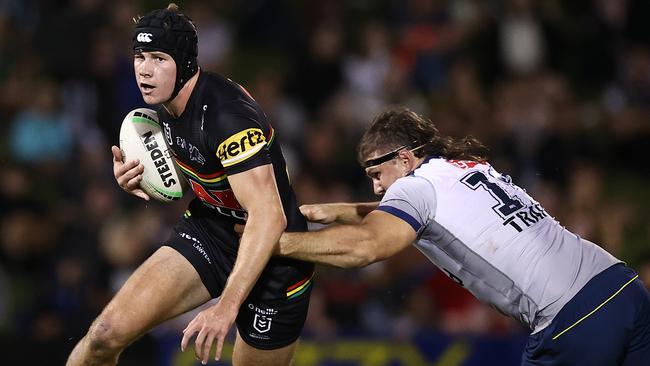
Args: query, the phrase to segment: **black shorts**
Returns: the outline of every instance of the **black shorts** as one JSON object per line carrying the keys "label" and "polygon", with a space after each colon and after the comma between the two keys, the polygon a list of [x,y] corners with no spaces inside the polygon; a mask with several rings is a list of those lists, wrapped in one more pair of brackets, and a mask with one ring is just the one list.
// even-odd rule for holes
{"label": "black shorts", "polygon": [[[239,334],[246,343],[258,349],[277,349],[293,343],[299,336],[306,318],[313,281],[314,264],[280,257],[272,257],[249,295],[240,308],[236,321]],[[236,260],[239,238],[233,229],[233,224],[221,221],[209,216],[198,214],[194,215],[188,211],[174,227],[174,231],[170,238],[164,245],[171,247],[188,259],[200,276],[203,283],[214,299],[219,297]]]}

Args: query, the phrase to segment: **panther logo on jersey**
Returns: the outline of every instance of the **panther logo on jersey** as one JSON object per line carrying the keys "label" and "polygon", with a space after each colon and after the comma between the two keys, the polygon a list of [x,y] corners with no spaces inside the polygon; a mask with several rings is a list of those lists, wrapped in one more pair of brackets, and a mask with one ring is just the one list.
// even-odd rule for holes
{"label": "panther logo on jersey", "polygon": [[165,137],[167,142],[169,146],[173,146],[174,144],[174,142],[171,133],[171,129],[168,123],[163,121],[163,128]]}
{"label": "panther logo on jersey", "polygon": [[224,141],[218,146],[216,154],[221,161],[223,167],[231,166],[243,161],[254,155],[266,145],[266,139],[261,129],[257,128],[249,128],[233,135]]}

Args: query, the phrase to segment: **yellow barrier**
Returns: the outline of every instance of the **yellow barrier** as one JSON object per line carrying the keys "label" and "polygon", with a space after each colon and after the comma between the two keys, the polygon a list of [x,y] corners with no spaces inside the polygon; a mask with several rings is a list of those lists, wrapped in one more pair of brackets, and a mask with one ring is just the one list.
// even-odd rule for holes
{"label": "yellow barrier", "polygon": [[[330,343],[321,343],[306,341],[300,343],[294,359],[293,366],[317,366],[325,362],[352,362],[360,366],[384,366],[394,362],[404,366],[461,366],[470,354],[471,350],[468,344],[462,340],[454,342],[432,363],[428,363],[418,349],[413,345],[406,343],[395,343],[372,341],[338,341]],[[173,358],[173,366],[190,366],[201,365],[195,360],[193,349],[189,348],[185,353],[178,352]],[[221,364],[230,363],[233,347],[233,343],[226,343],[223,348]]]}

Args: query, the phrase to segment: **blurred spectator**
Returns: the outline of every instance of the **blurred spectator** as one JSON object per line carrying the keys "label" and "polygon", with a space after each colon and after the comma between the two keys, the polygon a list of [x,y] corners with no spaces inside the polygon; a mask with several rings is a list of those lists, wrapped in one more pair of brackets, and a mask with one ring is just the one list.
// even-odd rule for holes
{"label": "blurred spectator", "polygon": [[645,254],[641,262],[640,263],[638,271],[639,275],[639,277],[645,285],[648,290],[650,290],[650,255],[646,254]]}
{"label": "blurred spectator", "polygon": [[99,0],[72,0],[68,6],[59,7],[45,2],[44,6],[49,16],[43,18],[35,36],[36,48],[45,63],[46,69],[56,77],[62,78],[77,77],[86,78],[90,76],[90,72],[87,61],[87,57],[92,54],[91,50],[94,45],[93,39],[95,31],[105,22],[103,1]]}
{"label": "blurred spectator", "polygon": [[290,150],[300,146],[302,143],[307,116],[302,105],[282,92],[285,81],[283,73],[264,67],[256,75],[251,85],[251,92],[253,96],[263,109],[268,117],[275,130],[277,130],[280,141]]}
{"label": "blurred spectator", "polygon": [[386,96],[385,89],[388,76],[391,66],[390,45],[387,30],[380,22],[371,21],[364,24],[359,32],[358,47],[357,51],[347,56],[343,64],[346,94],[349,103],[355,105],[353,112],[355,121],[361,125],[360,131],[367,123],[367,117],[376,114],[386,102]]}
{"label": "blurred spectator", "polygon": [[622,53],[622,63],[616,83],[608,88],[605,95],[605,104],[609,111],[614,114],[622,112],[624,108],[639,108],[647,111],[650,106],[650,51],[647,47],[637,46],[628,49]]}
{"label": "blurred spectator", "polygon": [[224,14],[220,13],[218,7],[209,1],[202,0],[189,2],[186,9],[182,11],[189,15],[201,32],[199,39],[198,49],[200,50],[198,57],[198,63],[205,69],[209,71],[218,72],[224,68],[228,63],[232,53],[233,33],[231,28],[224,18]]}
{"label": "blurred spectator", "polygon": [[314,26],[309,35],[309,40],[304,53],[298,54],[289,87],[292,93],[303,102],[308,111],[312,113],[318,112],[320,106],[327,101],[338,89],[341,85],[343,77],[342,64],[342,51],[343,45],[341,25],[336,22],[323,22]]}
{"label": "blurred spectator", "polygon": [[139,264],[153,252],[153,244],[159,242],[158,235],[161,231],[161,223],[157,216],[149,214],[149,210],[143,208],[127,216],[118,216],[104,222],[100,232],[100,247],[103,255],[113,270],[109,279],[110,288],[113,293],[117,292]]}
{"label": "blurred spectator", "polygon": [[448,58],[457,45],[461,35],[455,23],[450,20],[448,2],[443,0],[411,0],[395,7],[396,19],[396,28],[398,35],[396,54],[398,65],[410,75],[411,82],[421,91],[427,93],[441,88],[446,77]]}
{"label": "blurred spectator", "polygon": [[508,0],[506,7],[506,11],[504,15],[501,19],[500,30],[500,49],[502,54],[502,58],[507,70],[517,75],[523,75],[532,73],[538,70],[542,65],[544,60],[545,46],[545,42],[544,33],[540,22],[533,10],[533,1],[529,0]]}
{"label": "blurred spectator", "polygon": [[63,163],[70,155],[72,148],[71,133],[68,129],[60,108],[60,91],[57,84],[50,80],[38,80],[33,85],[34,94],[31,105],[23,111],[11,122],[12,126],[9,135],[11,153],[12,157],[18,161],[35,164],[53,162]]}

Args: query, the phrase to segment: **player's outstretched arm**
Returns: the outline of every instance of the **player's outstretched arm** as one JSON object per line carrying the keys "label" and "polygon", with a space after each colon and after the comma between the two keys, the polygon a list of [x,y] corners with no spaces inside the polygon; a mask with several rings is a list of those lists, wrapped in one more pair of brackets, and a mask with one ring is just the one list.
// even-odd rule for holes
{"label": "player's outstretched arm", "polygon": [[335,223],[342,224],[357,224],[361,223],[365,216],[373,210],[377,208],[379,202],[364,202],[360,203],[335,203],[313,204],[308,204],[300,206],[300,211],[308,221],[325,224]]}
{"label": "player's outstretched arm", "polygon": [[252,289],[272,254],[280,235],[286,227],[286,220],[276,184],[272,165],[267,164],[228,177],[230,185],[238,201],[248,213],[247,223],[242,234],[236,261],[217,304],[201,312],[190,322],[185,330],[181,345],[182,350],[186,348],[191,337],[196,333],[195,350],[197,357],[207,363],[212,344],[216,342],[216,359],[220,358],[224,339],[235,320],[241,305]]}
{"label": "player's outstretched arm", "polygon": [[375,210],[368,214],[359,225],[339,225],[312,232],[299,232],[283,233],[279,242],[279,248],[277,254],[297,259],[346,268],[362,267],[367,265],[390,257],[404,249],[416,239],[416,232],[408,223],[397,217],[385,212]]}
{"label": "player's outstretched arm", "polygon": [[140,183],[142,179],[142,174],[144,170],[144,165],[141,164],[139,160],[131,160],[127,162],[123,162],[123,157],[120,149],[116,146],[111,147],[113,158],[113,166],[114,176],[119,186],[127,192],[148,201],[150,199],[149,195],[140,188]]}

